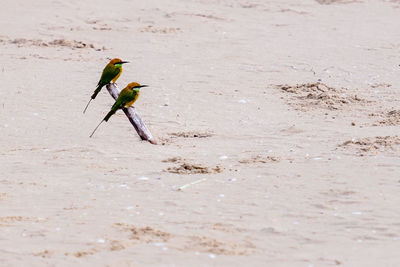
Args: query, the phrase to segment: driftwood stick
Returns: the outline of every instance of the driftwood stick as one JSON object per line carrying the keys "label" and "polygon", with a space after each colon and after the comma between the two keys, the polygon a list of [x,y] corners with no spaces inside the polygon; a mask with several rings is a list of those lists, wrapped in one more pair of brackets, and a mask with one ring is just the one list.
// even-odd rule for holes
{"label": "driftwood stick", "polygon": [[[151,133],[140,117],[133,106],[128,108],[124,108],[122,109],[135,129],[142,140],[144,140],[148,141],[152,144],[157,144]],[[116,100],[120,92],[119,88],[113,83],[109,83],[106,87],[108,91],[115,100]]]}

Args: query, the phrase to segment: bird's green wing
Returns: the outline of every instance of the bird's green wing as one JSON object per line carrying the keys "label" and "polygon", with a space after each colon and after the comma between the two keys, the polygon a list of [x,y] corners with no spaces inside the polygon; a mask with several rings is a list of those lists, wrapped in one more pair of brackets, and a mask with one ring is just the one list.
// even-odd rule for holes
{"label": "bird's green wing", "polygon": [[101,77],[98,83],[98,85],[103,85],[103,86],[109,83],[118,75],[121,70],[121,69],[112,65],[107,65],[104,69],[102,73]]}
{"label": "bird's green wing", "polygon": [[104,119],[106,122],[118,109],[122,109],[128,102],[132,101],[134,96],[133,95],[131,90],[124,88],[120,93],[116,101],[109,112]]}
{"label": "bird's green wing", "polygon": [[126,88],[122,90],[119,95],[116,102],[113,107],[116,106],[116,108],[123,108],[126,104],[134,99],[134,95],[132,90]]}

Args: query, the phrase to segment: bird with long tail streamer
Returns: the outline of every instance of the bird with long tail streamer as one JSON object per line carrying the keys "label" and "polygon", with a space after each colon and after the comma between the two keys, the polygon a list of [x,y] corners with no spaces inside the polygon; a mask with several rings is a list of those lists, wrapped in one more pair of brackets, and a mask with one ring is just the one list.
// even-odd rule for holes
{"label": "bird with long tail streamer", "polygon": [[93,131],[90,137],[92,137],[95,132],[101,124],[104,121],[108,121],[111,116],[115,114],[118,109],[127,108],[133,105],[138,98],[140,94],[140,88],[145,87],[147,87],[147,85],[140,85],[139,83],[133,82],[127,85],[120,93],[116,101],[109,112]]}
{"label": "bird with long tail streamer", "polygon": [[98,83],[97,87],[92,95],[83,112],[84,114],[87,109],[91,101],[96,98],[96,97],[103,87],[111,82],[115,83],[116,81],[120,76],[122,72],[122,65],[126,63],[130,63],[127,61],[123,61],[119,58],[115,58],[111,60],[110,61],[103,70],[101,77]]}

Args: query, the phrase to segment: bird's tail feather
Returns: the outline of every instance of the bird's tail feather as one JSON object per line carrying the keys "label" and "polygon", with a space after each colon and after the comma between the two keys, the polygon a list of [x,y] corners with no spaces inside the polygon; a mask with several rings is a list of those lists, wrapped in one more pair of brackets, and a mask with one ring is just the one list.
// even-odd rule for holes
{"label": "bird's tail feather", "polygon": [[104,118],[97,126],[93,131],[91,135],[89,136],[92,137],[95,132],[99,126],[100,126],[103,121],[106,121],[107,122],[112,115],[116,113],[115,112],[118,110],[116,109],[111,109],[109,112]]}
{"label": "bird's tail feather", "polygon": [[92,97],[88,102],[83,112],[84,113],[85,113],[89,105],[92,100]]}
{"label": "bird's tail feather", "polygon": [[95,132],[104,120],[102,120],[96,127],[93,131],[89,137],[91,138]]}
{"label": "bird's tail feather", "polygon": [[99,83],[97,87],[91,97],[91,99],[95,99],[98,94],[101,90],[104,85],[104,84]]}
{"label": "bird's tail feather", "polygon": [[115,114],[116,110],[117,109],[111,109],[109,113],[104,117],[104,121],[106,121],[107,122],[111,116]]}
{"label": "bird's tail feather", "polygon": [[101,90],[104,85],[99,83],[97,87],[91,97],[91,98],[85,108],[83,112],[84,114],[87,109],[91,101],[96,98],[96,97]]}

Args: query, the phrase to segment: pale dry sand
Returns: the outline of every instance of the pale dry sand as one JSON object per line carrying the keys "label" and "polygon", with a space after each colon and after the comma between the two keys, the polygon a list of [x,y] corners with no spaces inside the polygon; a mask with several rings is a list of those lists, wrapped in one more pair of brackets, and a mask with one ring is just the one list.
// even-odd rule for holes
{"label": "pale dry sand", "polygon": [[[130,1],[125,0],[105,1],[29,1],[2,1],[0,12],[1,83],[0,104],[1,171],[0,178],[0,266],[396,266],[400,266],[400,140],[400,58],[399,1],[316,1],[308,0],[242,1],[212,0]],[[93,139],[87,137],[114,102],[104,89],[83,116],[82,112],[109,57],[119,57],[130,61],[118,82],[120,88],[132,80],[151,85],[143,91],[135,107],[161,144],[156,146],[140,140],[121,111],[100,127]],[[179,186],[200,181],[178,191]]]}

